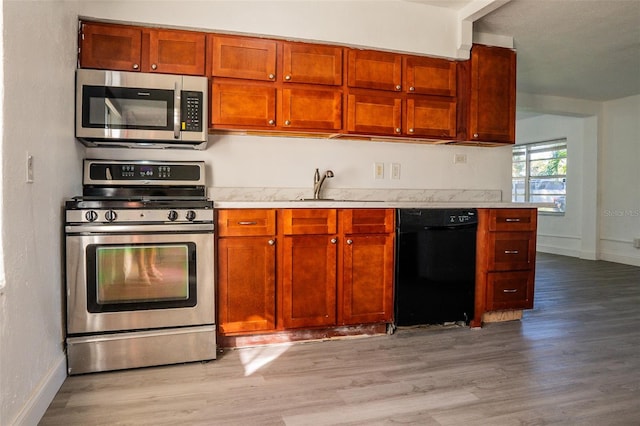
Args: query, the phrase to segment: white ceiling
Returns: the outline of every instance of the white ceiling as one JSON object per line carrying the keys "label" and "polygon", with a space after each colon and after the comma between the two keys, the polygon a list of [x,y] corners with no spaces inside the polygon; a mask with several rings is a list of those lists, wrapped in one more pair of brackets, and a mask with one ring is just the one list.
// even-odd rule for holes
{"label": "white ceiling", "polygon": [[[518,56],[517,69],[518,92],[602,101],[640,94],[640,0],[512,0],[474,22],[474,32],[487,33],[513,37]],[[408,0],[416,2],[460,10],[474,0]]]}

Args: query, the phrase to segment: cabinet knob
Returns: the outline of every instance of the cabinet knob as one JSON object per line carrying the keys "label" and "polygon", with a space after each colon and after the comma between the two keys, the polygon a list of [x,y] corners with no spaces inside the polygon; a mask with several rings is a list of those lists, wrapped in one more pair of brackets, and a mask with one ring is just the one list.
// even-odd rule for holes
{"label": "cabinet knob", "polygon": [[152,64],[151,67],[152,70],[156,70],[157,68],[157,64]]}
{"label": "cabinet knob", "polygon": [[286,81],[290,81],[292,77],[290,76],[292,75],[286,75],[285,78]]}
{"label": "cabinet knob", "polygon": [[139,69],[139,64],[133,64],[132,68],[136,70]]}
{"label": "cabinet knob", "polygon": [[413,128],[409,128],[408,131],[410,133],[414,133],[414,129]]}
{"label": "cabinet knob", "polygon": [[337,243],[337,239],[335,238],[333,238],[329,241],[333,244],[336,244]]}
{"label": "cabinet knob", "polygon": [[272,73],[268,75],[268,78],[271,80],[273,80],[275,77],[276,76]]}
{"label": "cabinet knob", "polygon": [[397,91],[401,90],[402,86],[401,88],[401,85],[396,85],[395,88]]}
{"label": "cabinet knob", "polygon": [[271,246],[275,245],[275,240],[271,239],[269,241],[268,239],[268,244]]}
{"label": "cabinet knob", "polygon": [[478,133],[474,133],[473,136],[474,138],[478,138],[479,137]]}
{"label": "cabinet knob", "polygon": [[275,124],[275,120],[272,119],[268,121],[269,126],[270,125],[274,125]]}
{"label": "cabinet knob", "polygon": [[395,133],[399,133],[397,134],[401,133],[401,129],[400,128],[396,128],[395,131]]}
{"label": "cabinet knob", "polygon": [[414,86],[410,86],[409,89],[409,91],[413,92],[414,90],[415,92],[415,87]]}
{"label": "cabinet knob", "polygon": [[290,120],[285,120],[284,124],[288,126],[292,123],[291,122]]}
{"label": "cabinet knob", "polygon": [[348,238],[346,242],[348,245],[352,245],[353,244],[353,240],[349,239]]}

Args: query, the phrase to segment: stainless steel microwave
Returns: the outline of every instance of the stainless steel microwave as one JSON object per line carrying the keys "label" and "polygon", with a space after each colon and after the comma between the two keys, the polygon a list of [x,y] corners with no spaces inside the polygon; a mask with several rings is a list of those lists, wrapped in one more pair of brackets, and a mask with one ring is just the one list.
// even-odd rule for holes
{"label": "stainless steel microwave", "polygon": [[77,69],[76,74],[76,137],[87,146],[119,146],[141,148],[180,148],[205,149],[207,142],[207,96],[208,80],[204,77],[82,69]]}

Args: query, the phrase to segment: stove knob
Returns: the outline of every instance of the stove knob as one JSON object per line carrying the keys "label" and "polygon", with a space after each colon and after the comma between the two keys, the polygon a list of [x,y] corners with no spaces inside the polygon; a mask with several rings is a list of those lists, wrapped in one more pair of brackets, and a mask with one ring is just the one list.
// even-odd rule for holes
{"label": "stove knob", "polygon": [[112,222],[116,220],[117,218],[117,214],[116,212],[112,210],[108,210],[105,214],[105,218],[108,222]]}
{"label": "stove knob", "polygon": [[85,217],[87,221],[92,222],[94,222],[96,219],[97,221],[98,216],[97,212],[93,210],[92,210],[85,212]]}
{"label": "stove knob", "polygon": [[173,210],[170,210],[168,214],[168,218],[170,221],[174,221],[178,218],[178,214],[177,211]]}
{"label": "stove knob", "polygon": [[186,218],[188,221],[192,221],[195,220],[196,216],[196,212],[192,210],[188,210],[186,214]]}

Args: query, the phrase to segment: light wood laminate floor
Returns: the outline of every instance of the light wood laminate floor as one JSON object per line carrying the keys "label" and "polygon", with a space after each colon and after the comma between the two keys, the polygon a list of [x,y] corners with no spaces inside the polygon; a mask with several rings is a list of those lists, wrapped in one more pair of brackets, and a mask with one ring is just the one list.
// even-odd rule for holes
{"label": "light wood laminate floor", "polygon": [[526,311],[522,321],[490,324],[481,329],[454,327],[403,328],[391,335],[225,351],[217,361],[68,377],[41,421],[41,425],[375,425],[406,424],[435,425],[640,425],[640,268],[605,262],[596,262],[539,253],[534,310]]}

